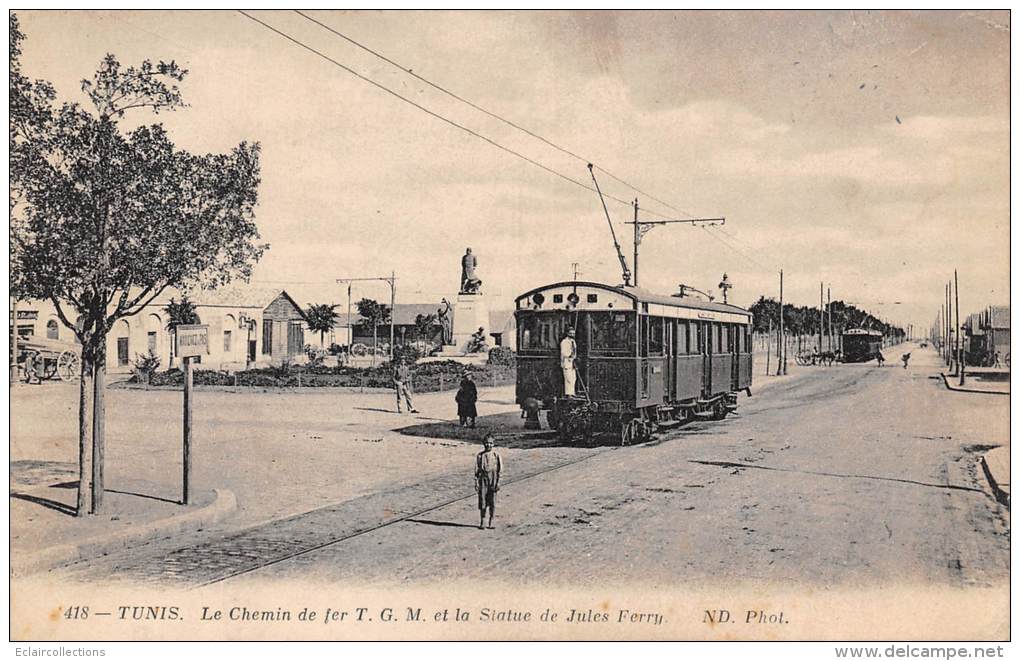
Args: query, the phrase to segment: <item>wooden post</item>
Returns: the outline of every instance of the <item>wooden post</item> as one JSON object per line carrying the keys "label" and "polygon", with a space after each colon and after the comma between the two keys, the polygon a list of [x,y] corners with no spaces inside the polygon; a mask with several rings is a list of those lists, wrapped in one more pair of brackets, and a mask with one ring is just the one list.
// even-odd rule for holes
{"label": "wooden post", "polygon": [[963,347],[961,339],[961,329],[959,317],[959,302],[958,279],[958,273],[954,268],[955,297],[956,315],[955,320],[955,324],[957,332],[956,350],[957,354],[957,367],[959,371],[959,385],[962,386],[965,384],[965,372],[963,352]]}
{"label": "wooden post", "polygon": [[769,322],[768,333],[766,337],[766,376],[770,373],[771,346],[772,332],[772,321],[769,317]]}
{"label": "wooden post", "polygon": [[192,462],[192,432],[193,410],[192,392],[193,384],[193,374],[192,357],[183,357],[184,369],[183,422],[183,463],[182,504],[187,505],[191,504]]}
{"label": "wooden post", "polygon": [[783,271],[781,268],[780,273],[780,290],[779,313],[779,335],[781,348],[779,361],[777,369],[777,375],[784,375],[787,373],[786,364],[786,348],[785,335],[784,316],[783,279]]}
{"label": "wooden post", "polygon": [[820,296],[819,319],[818,349],[818,353],[822,353],[823,349],[824,317],[824,284],[820,282]]}

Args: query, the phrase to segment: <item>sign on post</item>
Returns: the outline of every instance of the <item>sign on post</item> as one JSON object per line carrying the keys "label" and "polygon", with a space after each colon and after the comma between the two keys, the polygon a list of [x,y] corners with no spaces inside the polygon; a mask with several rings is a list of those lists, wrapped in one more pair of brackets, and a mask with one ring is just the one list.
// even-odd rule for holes
{"label": "sign on post", "polygon": [[186,505],[191,504],[192,446],[192,404],[193,370],[191,358],[197,356],[208,355],[208,325],[180,325],[175,328],[176,350],[177,355],[183,359],[184,367],[183,428],[183,465],[182,502]]}
{"label": "sign on post", "polygon": [[176,355],[182,358],[205,355],[209,355],[208,329],[208,325],[180,325],[175,328],[176,348]]}

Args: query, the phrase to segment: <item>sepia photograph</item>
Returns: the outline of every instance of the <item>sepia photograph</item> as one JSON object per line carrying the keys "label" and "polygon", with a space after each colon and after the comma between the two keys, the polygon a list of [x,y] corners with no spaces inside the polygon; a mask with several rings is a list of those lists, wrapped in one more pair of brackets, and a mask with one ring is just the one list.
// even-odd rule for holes
{"label": "sepia photograph", "polygon": [[831,657],[1004,657],[1010,631],[1010,10],[13,10],[9,11],[9,641],[19,654],[97,656],[113,641],[730,641],[825,643]]}

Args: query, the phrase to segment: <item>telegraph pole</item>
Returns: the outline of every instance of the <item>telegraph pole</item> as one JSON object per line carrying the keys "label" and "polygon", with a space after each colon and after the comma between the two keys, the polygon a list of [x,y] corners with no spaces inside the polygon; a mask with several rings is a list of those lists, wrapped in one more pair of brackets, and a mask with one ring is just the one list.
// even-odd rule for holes
{"label": "telegraph pole", "polygon": [[[373,277],[339,278],[335,279],[338,284],[348,283],[348,330],[350,338],[350,344],[353,344],[353,330],[351,326],[351,283],[355,282],[372,281],[383,281],[389,284],[391,291],[390,318],[390,347],[389,356],[391,363],[393,358],[395,330],[394,326],[395,286],[396,279],[395,275],[395,271],[391,271],[391,276]],[[375,361],[376,346],[373,346],[373,366]]]}
{"label": "telegraph pole", "polygon": [[820,282],[820,296],[819,319],[819,333],[818,352],[820,353],[823,349],[824,318],[824,284]]}
{"label": "telegraph pole", "polygon": [[638,268],[639,246],[644,235],[656,226],[672,224],[695,224],[725,225],[725,217],[711,218],[670,219],[651,221],[638,219],[639,206],[638,201],[636,197],[633,202],[634,212],[634,220],[626,223],[634,226],[633,235],[633,275],[634,287],[638,286]]}
{"label": "telegraph pole", "polygon": [[784,325],[783,290],[783,271],[781,268],[780,273],[780,292],[779,315],[780,356],[779,364],[777,371],[777,375],[786,375],[787,371],[786,360],[786,349]]}
{"label": "telegraph pole", "polygon": [[955,325],[957,334],[956,343],[956,361],[960,379],[959,384],[963,386],[965,380],[963,362],[959,314],[959,303],[958,274],[956,268],[954,270],[955,310],[956,308]]}
{"label": "telegraph pole", "polygon": [[828,319],[828,351],[832,352],[833,336],[832,321],[831,298],[831,289],[828,287],[826,288],[827,300],[826,306]]}

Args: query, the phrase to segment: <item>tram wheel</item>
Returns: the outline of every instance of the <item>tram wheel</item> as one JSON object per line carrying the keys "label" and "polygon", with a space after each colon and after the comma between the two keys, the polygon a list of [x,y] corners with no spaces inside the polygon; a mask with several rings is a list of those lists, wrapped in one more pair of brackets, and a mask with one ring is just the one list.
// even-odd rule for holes
{"label": "tram wheel", "polygon": [[713,414],[712,419],[717,421],[725,419],[727,415],[728,411],[723,400],[721,398],[715,405],[713,409]]}

